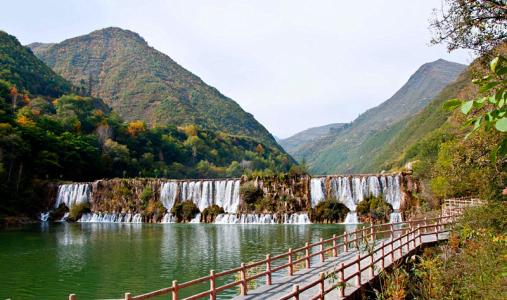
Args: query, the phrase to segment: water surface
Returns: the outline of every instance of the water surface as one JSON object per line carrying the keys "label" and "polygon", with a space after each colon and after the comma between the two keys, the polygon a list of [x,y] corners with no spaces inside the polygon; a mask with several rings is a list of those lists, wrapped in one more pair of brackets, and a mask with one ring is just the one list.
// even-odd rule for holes
{"label": "water surface", "polygon": [[[318,241],[321,237],[326,238],[343,233],[345,227],[341,225],[230,225],[198,224],[79,224],[58,223],[54,224],[38,224],[0,231],[0,299],[66,299],[69,293],[77,293],[78,299],[121,298],[124,292],[138,294],[170,286],[173,279],[182,282],[209,274],[210,268],[219,271],[236,267],[242,263],[264,258],[266,253],[283,253],[287,248],[303,246],[306,241]],[[181,295],[206,289],[208,285],[203,285]],[[220,298],[228,298],[237,292],[232,290],[225,294]]]}

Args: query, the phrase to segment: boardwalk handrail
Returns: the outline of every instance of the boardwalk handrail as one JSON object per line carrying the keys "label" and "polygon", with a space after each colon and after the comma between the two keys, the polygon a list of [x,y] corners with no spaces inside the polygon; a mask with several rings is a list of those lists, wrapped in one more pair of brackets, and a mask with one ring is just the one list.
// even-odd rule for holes
{"label": "boardwalk handrail", "polygon": [[[312,257],[319,256],[321,263],[325,261],[327,255],[335,257],[340,253],[348,252],[351,248],[358,249],[365,241],[376,240],[380,237],[389,237],[389,242],[382,247],[374,249],[374,253],[382,251],[384,257],[393,253],[412,242],[415,246],[415,239],[427,234],[427,229],[435,227],[435,232],[428,234],[437,234],[446,232],[445,227],[450,224],[449,220],[453,221],[461,211],[462,207],[456,207],[456,203],[468,200],[460,199],[448,199],[445,204],[458,212],[447,216],[420,219],[394,223],[387,223],[372,225],[338,235],[334,234],[331,238],[321,239],[317,242],[313,243],[306,242],[305,246],[294,249],[289,248],[287,252],[276,255],[267,254],[265,259],[251,262],[247,264],[243,263],[239,267],[215,273],[212,269],[209,275],[191,280],[183,283],[178,283],[176,279],[172,281],[172,286],[135,296],[125,292],[123,300],[144,300],[158,296],[171,294],[173,300],[179,300],[180,290],[209,281],[209,289],[187,297],[181,300],[192,300],[207,297],[212,300],[216,298],[218,293],[240,286],[240,295],[247,295],[249,282],[264,276],[266,285],[271,285],[273,274],[286,269],[288,276],[293,276],[294,268],[304,262],[305,268],[310,269]],[[321,293],[328,294],[332,289],[324,289],[325,276],[321,275],[319,279],[303,287],[295,287],[293,292],[283,297],[282,299],[289,299],[297,296],[308,289],[320,284],[322,288]],[[354,262],[340,267],[335,273],[341,274],[342,282],[346,282],[355,276],[359,276],[363,269],[346,278],[342,278],[344,269],[360,264],[366,257],[358,257]],[[220,286],[216,286],[217,279],[233,274],[240,274],[240,279]],[[248,270],[265,266],[265,271],[249,274]],[[477,201],[468,201],[470,207],[480,203]],[[76,300],[76,294],[69,294],[69,300]],[[384,251],[387,246],[391,247],[390,253]],[[393,244],[400,242],[399,246],[393,249]],[[277,266],[275,262],[282,263]],[[301,252],[304,256],[298,256]],[[318,247],[317,251],[313,250]],[[373,262],[373,254],[371,258]]]}

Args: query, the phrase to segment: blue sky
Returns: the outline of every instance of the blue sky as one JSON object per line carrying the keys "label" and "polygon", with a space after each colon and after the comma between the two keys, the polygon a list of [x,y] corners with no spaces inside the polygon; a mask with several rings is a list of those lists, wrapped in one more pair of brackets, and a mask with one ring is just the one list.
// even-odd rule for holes
{"label": "blue sky", "polygon": [[379,104],[391,96],[421,64],[442,58],[468,64],[474,57],[464,50],[448,54],[444,46],[430,46],[428,23],[433,8],[441,6],[441,0],[340,1],[288,1],[262,0],[250,1],[230,0],[197,1],[121,0],[59,0],[18,0],[2,3],[3,10],[11,13],[1,15],[0,28],[16,36],[24,44],[35,42],[57,42],[109,26],[117,26],[137,32],[153,47],[163,52],[238,103],[277,136],[286,137],[306,128],[330,123],[351,121],[367,109]]}

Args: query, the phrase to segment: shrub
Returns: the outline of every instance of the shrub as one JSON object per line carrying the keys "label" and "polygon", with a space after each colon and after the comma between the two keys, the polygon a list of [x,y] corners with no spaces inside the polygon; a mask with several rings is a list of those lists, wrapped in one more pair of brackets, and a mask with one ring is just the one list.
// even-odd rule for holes
{"label": "shrub", "polygon": [[76,221],[80,219],[84,212],[85,213],[90,212],[90,207],[89,203],[81,203],[73,205],[70,209],[69,212],[68,220],[71,221]]}
{"label": "shrub", "polygon": [[364,216],[368,216],[376,220],[388,220],[390,214],[393,210],[390,204],[384,201],[382,197],[372,197],[367,198],[362,201],[357,205],[356,210],[360,215]]}
{"label": "shrub", "polygon": [[177,217],[179,223],[180,222],[187,222],[194,218],[196,214],[200,212],[197,206],[192,201],[188,200],[182,202],[177,204],[172,208],[171,212]]}
{"label": "shrub", "polygon": [[249,205],[255,204],[257,201],[261,199],[263,195],[263,191],[252,182],[246,182],[245,184],[241,185],[240,190],[240,194],[244,202]]}
{"label": "shrub", "polygon": [[153,189],[150,187],[146,187],[142,192],[140,195],[140,200],[141,200],[143,204],[148,202],[153,196]]}
{"label": "shrub", "polygon": [[221,207],[215,204],[213,204],[213,205],[204,209],[202,213],[202,219],[206,221],[204,222],[213,222],[217,215],[221,214],[225,213],[224,209]]}
{"label": "shrub", "polygon": [[311,217],[313,221],[320,222],[338,222],[343,221],[345,217],[349,210],[345,205],[339,202],[335,198],[330,198],[317,204],[317,205],[311,212]]}

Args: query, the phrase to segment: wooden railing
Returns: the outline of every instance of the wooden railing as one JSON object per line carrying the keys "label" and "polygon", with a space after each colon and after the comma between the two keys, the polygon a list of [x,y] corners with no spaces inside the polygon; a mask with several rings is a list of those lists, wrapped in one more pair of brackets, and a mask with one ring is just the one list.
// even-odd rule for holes
{"label": "wooden railing", "polygon": [[[172,280],[172,286],[135,296],[130,293],[125,293],[123,300],[141,300],[148,299],[158,296],[171,294],[173,300],[191,300],[203,298],[216,299],[218,294],[226,290],[239,288],[241,295],[248,295],[248,283],[263,277],[266,285],[271,285],[273,275],[286,272],[288,276],[294,276],[295,268],[303,264],[307,270],[311,267],[312,259],[318,257],[322,263],[330,256],[335,257],[340,253],[346,252],[352,249],[360,249],[366,242],[389,238],[389,242],[383,244],[373,252],[382,252],[382,259],[388,255],[393,255],[394,251],[400,250],[409,243],[415,243],[417,238],[429,234],[438,234],[444,232],[440,230],[446,228],[450,220],[454,220],[455,216],[435,217],[396,223],[372,225],[364,227],[349,233],[345,231],[342,235],[335,235],[327,239],[321,239],[314,243],[307,243],[302,247],[294,249],[289,248],[287,252],[276,255],[266,254],[265,259],[247,263],[241,263],[240,267],[219,272],[210,269],[209,275],[181,283],[176,280]],[[371,268],[372,263],[366,268],[360,268],[361,263],[367,256],[358,256],[354,263],[342,264],[337,272],[342,275],[346,269],[356,266],[358,270],[352,275],[342,279],[338,284],[347,282],[368,268]],[[287,299],[294,297],[316,285],[322,285],[322,293],[327,294],[332,288],[324,289],[324,279],[322,275],[319,280],[303,287],[295,286],[293,292],[282,299]],[[181,299],[180,294],[187,288],[209,283],[209,289]],[[227,276],[231,277],[238,274],[240,279],[217,286],[217,279],[225,280]],[[75,294],[70,294],[68,300],[76,300]],[[250,273],[260,268],[265,271]],[[436,229],[431,233],[427,233],[430,228]],[[389,251],[385,251],[385,247],[391,247]],[[399,241],[400,245],[393,247]],[[373,259],[373,264],[379,261]]]}
{"label": "wooden railing", "polygon": [[[368,272],[369,278],[372,279],[377,275],[384,270],[386,260],[393,263],[409,255],[421,245],[424,244],[422,240],[424,236],[435,235],[435,241],[439,241],[439,234],[448,233],[450,225],[454,222],[456,216],[443,217],[436,218],[432,224],[423,225],[419,224],[414,228],[412,228],[397,237],[387,240],[382,240],[379,245],[375,245],[371,251],[367,251],[363,254],[357,254],[356,258],[345,263],[341,263],[338,267],[328,274],[320,273],[319,278],[303,286],[293,285],[293,291],[279,298],[280,300],[299,299],[302,292],[319,286],[318,293],[308,299],[322,299],[333,290],[337,289],[339,297],[345,297],[345,290],[347,286],[350,286],[349,282],[353,280],[353,286],[360,287],[362,283],[360,278],[364,272]],[[329,278],[339,278],[337,279],[330,282]],[[381,268],[376,268],[379,263]]]}

